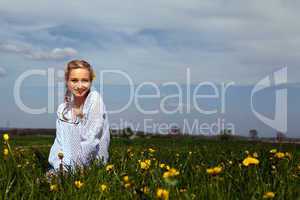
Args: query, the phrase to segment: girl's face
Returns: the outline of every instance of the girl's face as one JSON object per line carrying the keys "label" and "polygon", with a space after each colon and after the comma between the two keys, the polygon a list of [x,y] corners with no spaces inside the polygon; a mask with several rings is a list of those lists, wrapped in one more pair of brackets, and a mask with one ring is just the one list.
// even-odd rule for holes
{"label": "girl's face", "polygon": [[69,90],[73,94],[75,98],[81,98],[85,97],[91,86],[91,84],[90,73],[88,69],[80,68],[76,69],[72,69],[69,74],[69,77],[67,82],[67,86]]}

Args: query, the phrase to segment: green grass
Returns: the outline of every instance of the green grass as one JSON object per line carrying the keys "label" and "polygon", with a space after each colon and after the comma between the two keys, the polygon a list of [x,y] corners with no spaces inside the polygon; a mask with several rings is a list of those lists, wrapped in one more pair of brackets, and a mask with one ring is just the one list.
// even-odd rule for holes
{"label": "green grass", "polygon": [[[264,193],[270,191],[275,193],[274,199],[300,199],[300,147],[295,144],[276,144],[256,142],[203,140],[192,138],[153,138],[149,139],[141,138],[131,140],[123,138],[112,138],[110,149],[110,160],[108,164],[113,164],[113,171],[107,171],[104,166],[100,167],[94,164],[87,168],[55,177],[49,185],[45,176],[46,164],[50,146],[53,142],[53,137],[24,136],[11,138],[9,142],[12,148],[13,155],[6,157],[0,156],[0,184],[2,199],[156,199],[156,192],[159,187],[169,191],[169,199],[263,199]],[[258,155],[259,165],[244,167],[242,162],[247,156],[247,152],[252,155],[255,151]],[[162,162],[178,171],[179,175],[165,179],[162,175],[168,170],[159,166]],[[289,152],[292,156],[279,159],[268,151],[275,148],[282,152]],[[215,166],[223,167],[221,173],[215,175],[207,174],[206,169]],[[151,160],[151,164],[148,169],[141,169],[140,161]],[[125,175],[129,175],[130,186],[126,188],[123,179]],[[75,187],[74,183],[77,179],[84,183],[83,187],[79,189]],[[100,184],[105,184],[109,187],[107,191],[102,191],[98,188]],[[50,185],[57,185],[59,191],[50,191]],[[141,192],[142,187],[147,187],[149,192]],[[155,149],[154,153],[149,152],[149,147]],[[0,147],[3,149],[5,145]]]}

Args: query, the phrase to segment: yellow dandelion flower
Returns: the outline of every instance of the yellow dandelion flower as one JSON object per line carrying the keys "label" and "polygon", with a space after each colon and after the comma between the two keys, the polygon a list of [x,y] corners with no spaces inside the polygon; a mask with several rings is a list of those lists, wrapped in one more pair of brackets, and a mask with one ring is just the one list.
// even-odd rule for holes
{"label": "yellow dandelion flower", "polygon": [[74,184],[77,189],[81,189],[79,188],[83,187],[84,183],[79,180],[77,181],[75,181]]}
{"label": "yellow dandelion flower", "polygon": [[170,166],[168,164],[167,166],[166,164],[165,169],[170,170]]}
{"label": "yellow dandelion flower", "polygon": [[206,171],[207,173],[212,175],[216,175],[222,172],[222,167],[218,166],[210,168],[209,167]]}
{"label": "yellow dandelion flower", "polygon": [[273,192],[266,192],[263,196],[264,199],[270,199],[275,197],[275,193]]}
{"label": "yellow dandelion flower", "polygon": [[168,171],[164,172],[163,177],[163,178],[167,178],[177,176],[179,175],[179,171],[178,171],[174,168],[170,168]]}
{"label": "yellow dandelion flower", "polygon": [[3,140],[7,142],[9,139],[9,135],[7,134],[3,134]]}
{"label": "yellow dandelion flower", "polygon": [[151,160],[147,159],[146,161],[145,159],[145,163],[150,166],[151,164]]}
{"label": "yellow dandelion flower", "polygon": [[3,155],[6,156],[10,155],[9,154],[9,151],[6,147],[3,151]]}
{"label": "yellow dandelion flower", "polygon": [[57,190],[58,192],[58,185],[56,184],[51,184],[50,187],[50,191],[56,192]]}
{"label": "yellow dandelion flower", "polygon": [[127,174],[126,176],[123,176],[123,181],[125,182],[129,182],[129,178]]}
{"label": "yellow dandelion flower", "polygon": [[159,166],[160,168],[164,168],[166,165],[163,163],[162,162]]}
{"label": "yellow dandelion flower", "polygon": [[169,192],[167,190],[160,188],[158,188],[156,193],[156,197],[164,200],[168,200],[169,198]]}
{"label": "yellow dandelion flower", "polygon": [[285,157],[285,154],[282,152],[277,152],[277,154],[276,152],[274,156],[277,158],[280,159]]}
{"label": "yellow dandelion flower", "polygon": [[109,172],[113,170],[114,166],[113,164],[110,164],[106,166],[106,171],[110,171]]}
{"label": "yellow dandelion flower", "polygon": [[259,164],[259,160],[250,156],[248,156],[248,157],[244,159],[242,163],[243,163],[244,166],[254,165],[258,165]]}
{"label": "yellow dandelion flower", "polygon": [[152,148],[150,148],[147,150],[151,153],[154,153],[156,151]]}
{"label": "yellow dandelion flower", "polygon": [[139,161],[140,167],[140,168],[145,170],[149,169],[149,168],[151,164],[151,160],[147,159],[149,160]]}
{"label": "yellow dandelion flower", "polygon": [[169,178],[171,175],[172,174],[168,171],[163,173],[163,178]]}
{"label": "yellow dandelion flower", "polygon": [[105,184],[100,184],[99,187],[100,191],[104,192],[108,190],[108,186]]}
{"label": "yellow dandelion flower", "polygon": [[58,158],[61,160],[62,160],[64,156],[63,152],[60,151],[58,154]]}

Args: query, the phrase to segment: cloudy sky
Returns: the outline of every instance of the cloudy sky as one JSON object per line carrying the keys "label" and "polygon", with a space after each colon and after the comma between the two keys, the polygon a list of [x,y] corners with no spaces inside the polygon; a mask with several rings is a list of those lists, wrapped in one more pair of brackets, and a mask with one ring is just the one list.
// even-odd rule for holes
{"label": "cloudy sky", "polygon": [[[186,84],[186,69],[189,68],[191,73],[191,83],[196,84],[203,81],[219,83],[234,81],[237,85],[253,85],[266,76],[283,67],[288,66],[288,83],[293,84],[298,83],[300,72],[300,15],[299,10],[300,4],[297,0],[267,1],[199,0],[178,1],[180,0],[148,1],[143,0],[135,1],[115,1],[103,2],[94,0],[86,1],[75,0],[71,1],[64,0],[42,1],[26,0],[28,1],[0,0],[0,89],[10,95],[17,80],[24,72],[34,69],[45,70],[51,68],[62,70],[69,59],[79,58],[85,59],[93,65],[97,72],[111,69],[124,71],[132,78],[135,84],[150,81],[161,84],[167,81],[175,81],[181,84]],[[105,84],[111,85],[126,84],[124,78],[111,76],[105,80]],[[48,82],[40,77],[27,83],[33,86],[47,86]],[[14,102],[12,95],[2,97],[1,110],[7,110],[4,102]],[[0,125],[12,120],[2,118]]]}

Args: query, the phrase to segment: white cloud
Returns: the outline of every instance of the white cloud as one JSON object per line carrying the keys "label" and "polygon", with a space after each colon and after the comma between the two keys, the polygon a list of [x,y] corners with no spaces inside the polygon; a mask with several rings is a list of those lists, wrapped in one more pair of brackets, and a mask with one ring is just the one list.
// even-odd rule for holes
{"label": "white cloud", "polygon": [[30,48],[23,45],[10,43],[0,43],[0,51],[10,52],[15,53],[22,53],[27,54],[31,52],[31,49]]}
{"label": "white cloud", "polygon": [[78,54],[77,50],[76,50],[72,48],[62,48],[64,49],[58,48],[56,48],[49,52],[31,52],[31,54],[26,55],[30,58],[37,60],[60,60],[66,58],[72,57],[77,55]]}
{"label": "white cloud", "polygon": [[25,45],[10,43],[0,43],[0,51],[4,51],[5,52],[22,54],[26,57],[36,60],[59,60],[75,56],[79,53],[74,49],[69,47],[63,48],[55,48],[49,52],[45,51],[41,51],[35,50],[29,45]]}

